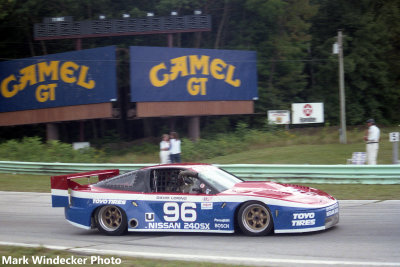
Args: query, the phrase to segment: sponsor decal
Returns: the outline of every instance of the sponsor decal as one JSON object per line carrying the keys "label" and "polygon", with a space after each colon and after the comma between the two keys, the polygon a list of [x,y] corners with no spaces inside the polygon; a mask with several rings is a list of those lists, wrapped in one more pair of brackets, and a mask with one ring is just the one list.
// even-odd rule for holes
{"label": "sponsor decal", "polygon": [[315,225],[316,222],[315,217],[315,213],[313,212],[309,212],[311,213],[294,213],[293,215],[292,226],[302,226]]}
{"label": "sponsor decal", "polygon": [[179,222],[163,222],[165,223],[160,222],[158,223],[148,223],[147,229],[180,229],[181,227],[181,223]]}
{"label": "sponsor decal", "polygon": [[212,197],[211,196],[207,196],[203,198],[203,201],[208,202],[212,201]]}
{"label": "sponsor decal", "polygon": [[337,202],[336,204],[326,208],[326,216],[328,217],[333,215],[339,212],[339,206]]}
{"label": "sponsor decal", "polygon": [[201,209],[204,210],[212,210],[213,208],[213,203],[211,202],[203,202],[205,203],[201,203]]}
{"label": "sponsor decal", "polygon": [[154,213],[145,213],[145,221],[148,222],[153,222],[154,220]]}
{"label": "sponsor decal", "polygon": [[126,204],[126,200],[120,200],[104,199],[93,199],[93,204],[107,204],[120,205],[124,205]]}
{"label": "sponsor decal", "polygon": [[[210,230],[210,223],[188,223],[172,222],[160,222],[158,223],[148,223],[147,229],[177,229],[196,230]],[[182,227],[183,224],[183,228]]]}
{"label": "sponsor decal", "polygon": [[230,225],[229,224],[215,223],[214,226],[215,228],[220,229],[229,229],[230,227]]}
{"label": "sponsor decal", "polygon": [[214,222],[227,223],[231,222],[230,221],[230,219],[220,219],[216,218],[215,217]]}

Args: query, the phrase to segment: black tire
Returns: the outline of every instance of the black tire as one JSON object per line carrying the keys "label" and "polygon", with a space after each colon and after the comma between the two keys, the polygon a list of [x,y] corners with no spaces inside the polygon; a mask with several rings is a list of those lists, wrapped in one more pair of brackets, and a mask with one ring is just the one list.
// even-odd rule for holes
{"label": "black tire", "polygon": [[260,202],[255,201],[251,201],[243,204],[240,208],[238,212],[237,219],[238,224],[243,233],[247,235],[254,236],[263,236],[269,234],[273,228],[273,221],[271,213],[268,207]]}
{"label": "black tire", "polygon": [[110,205],[106,205],[108,206],[103,206],[97,209],[95,216],[96,225],[99,231],[108,235],[120,235],[125,233],[127,229],[127,220],[125,212],[120,208],[116,206]]}

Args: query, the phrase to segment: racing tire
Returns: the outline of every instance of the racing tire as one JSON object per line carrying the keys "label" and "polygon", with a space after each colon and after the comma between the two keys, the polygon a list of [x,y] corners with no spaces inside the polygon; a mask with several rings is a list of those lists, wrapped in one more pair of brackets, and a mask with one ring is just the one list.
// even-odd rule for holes
{"label": "racing tire", "polygon": [[243,233],[250,236],[263,236],[269,234],[273,228],[273,221],[271,213],[267,206],[259,202],[253,201],[249,201],[251,202],[244,203],[240,208],[238,212],[237,219],[238,224]]}
{"label": "racing tire", "polygon": [[99,231],[108,235],[119,235],[124,234],[127,230],[127,218],[125,213],[121,208],[112,205],[102,206],[102,207],[98,208],[95,214],[95,219],[96,225]]}

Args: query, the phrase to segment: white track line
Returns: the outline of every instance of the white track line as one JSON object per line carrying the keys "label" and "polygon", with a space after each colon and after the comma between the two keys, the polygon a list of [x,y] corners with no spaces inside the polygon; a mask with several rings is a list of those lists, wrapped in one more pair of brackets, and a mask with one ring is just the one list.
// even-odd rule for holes
{"label": "white track line", "polygon": [[292,264],[321,265],[333,265],[368,266],[400,266],[400,262],[379,262],[353,261],[331,260],[312,260],[290,259],[269,258],[239,257],[218,256],[200,255],[174,254],[143,252],[120,251],[114,250],[105,250],[86,248],[82,248],[48,245],[6,242],[0,241],[0,245],[10,246],[33,247],[42,247],[50,249],[67,251],[92,255],[98,254],[102,255],[125,256],[129,257],[152,258],[171,260],[197,261],[206,262],[215,262],[226,263],[228,262],[240,264],[269,264],[273,263],[278,264]]}

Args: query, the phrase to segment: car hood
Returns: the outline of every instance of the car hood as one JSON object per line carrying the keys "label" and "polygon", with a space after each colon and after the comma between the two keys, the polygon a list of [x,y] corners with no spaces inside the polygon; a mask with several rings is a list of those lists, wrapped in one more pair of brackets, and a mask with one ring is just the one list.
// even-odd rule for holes
{"label": "car hood", "polygon": [[241,195],[257,197],[262,197],[288,201],[305,204],[325,205],[329,205],[335,203],[336,199],[323,191],[309,187],[296,185],[286,184],[281,184],[273,182],[251,181],[245,181],[247,182],[238,183],[230,189],[221,193],[224,195]]}

